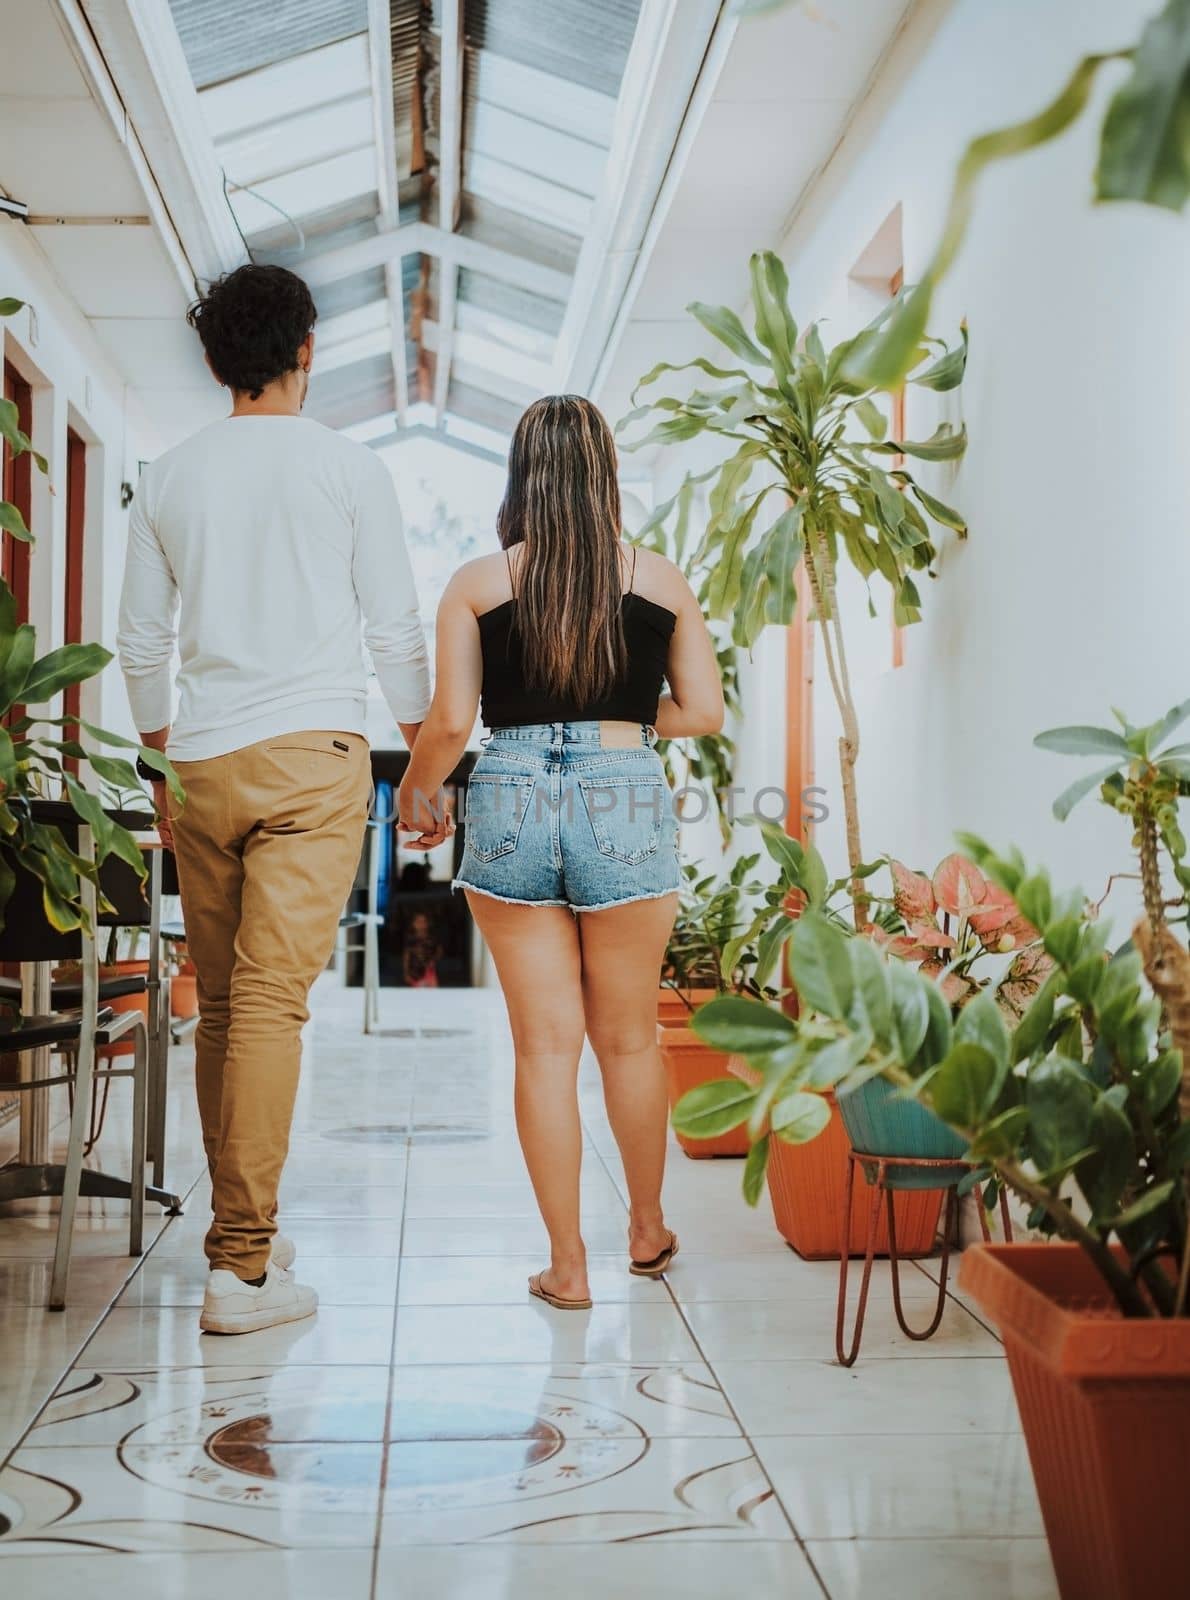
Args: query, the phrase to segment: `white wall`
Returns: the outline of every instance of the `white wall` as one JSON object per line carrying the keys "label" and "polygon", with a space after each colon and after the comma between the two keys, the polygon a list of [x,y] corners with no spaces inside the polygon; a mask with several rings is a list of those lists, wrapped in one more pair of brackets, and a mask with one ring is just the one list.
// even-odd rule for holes
{"label": "white wall", "polygon": [[[947,534],[937,583],[922,583],[925,620],[907,633],[905,667],[891,670],[886,616],[869,622],[862,590],[846,592],[845,618],[855,659],[863,743],[860,792],[865,851],[891,851],[923,867],[945,854],[960,826],[1049,862],[1058,880],[1100,894],[1109,872],[1128,866],[1129,840],[1122,821],[1089,800],[1062,826],[1049,815],[1051,798],[1088,765],[1032,750],[1032,734],[1055,723],[1110,721],[1109,706],[1121,706],[1137,721],[1150,721],[1188,693],[1185,616],[1190,577],[1186,375],[1190,368],[1190,220],[1136,206],[1094,207],[1090,202],[1097,125],[1109,89],[1123,74],[1113,67],[1083,123],[1058,143],[993,170],[983,182],[966,248],[935,303],[933,330],[951,339],[963,314],[970,320],[969,377],[957,401],[918,390],[910,399],[909,433],[929,433],[942,416],[965,417],[972,441],[965,462],[939,492],[965,510],[972,533],[964,546]],[[906,280],[921,271],[937,236],[954,166],[967,137],[1035,111],[1055,93],[1082,53],[1131,41],[1153,0],[956,0],[922,5],[834,161],[782,244],[798,319],[829,314],[828,343],[861,321],[848,272],[893,206],[903,206]],[[837,794],[834,707],[821,663],[816,675],[817,778]],[[831,863],[844,861],[841,812],[818,835]],[[1126,892],[1111,902],[1121,923],[1130,911]]]}
{"label": "white wall", "polygon": [[[64,578],[66,521],[66,456],[68,423],[88,441],[86,538],[84,561],[84,638],[113,648],[128,518],[119,501],[122,482],[136,483],[137,460],[149,457],[152,433],[74,302],[62,291],[42,253],[20,224],[0,222],[0,295],[24,299],[27,308],[0,324],[5,355],[33,386],[33,443],[49,460],[48,478],[34,470],[32,530],[36,538],[30,569],[30,619],[37,628],[41,655],[62,642],[64,627]],[[132,732],[122,681],[114,662],[100,678],[84,685],[83,716],[119,732]]]}

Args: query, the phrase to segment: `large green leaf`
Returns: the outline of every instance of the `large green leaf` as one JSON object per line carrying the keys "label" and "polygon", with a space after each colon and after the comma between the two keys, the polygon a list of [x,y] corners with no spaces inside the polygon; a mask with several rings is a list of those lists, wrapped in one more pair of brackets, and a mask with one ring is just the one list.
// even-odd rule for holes
{"label": "large green leaf", "polygon": [[913,374],[910,381],[915,385],[929,388],[941,392],[954,389],[963,381],[967,362],[969,341],[967,326],[965,320],[960,326],[961,343],[947,351],[927,369]]}
{"label": "large green leaf", "polygon": [[1101,200],[1135,200],[1181,212],[1190,194],[1190,0],[1169,0],[1163,10],[1146,24],[1133,55],[1131,74],[1112,99],[1104,121],[1096,182],[1097,197]]}
{"label": "large green leaf", "polygon": [[966,1005],[959,1015],[954,1032],[955,1042],[973,1042],[983,1046],[993,1058],[1000,1073],[1006,1071],[1010,1057],[1010,1035],[1002,1012],[989,990],[983,990]]}
{"label": "large green leaf", "polygon": [[[1151,748],[1155,751],[1159,751],[1167,738],[1190,717],[1190,699],[1173,707],[1151,730]],[[1182,752],[1172,750],[1166,753],[1171,755]]]}
{"label": "large green leaf", "polygon": [[21,688],[20,697],[25,704],[41,704],[51,699],[66,687],[83,682],[99,674],[113,658],[111,652],[97,644],[67,644],[51,652],[34,663]]}
{"label": "large green leaf", "polygon": [[[831,1042],[811,1056],[805,1079],[807,1086],[817,1089],[830,1089],[841,1083],[867,1056],[873,1045],[873,1036],[869,1025],[865,1022],[860,1025],[861,1031],[849,1033]],[[883,1070],[882,1064],[878,1062],[873,1065],[873,1073]]]}
{"label": "large green leaf", "polygon": [[796,1026],[784,1013],[750,996],[725,995],[708,1002],[695,1013],[691,1025],[695,1033],[713,1048],[727,1053],[748,1056],[768,1054],[796,1038]]}
{"label": "large green leaf", "polygon": [[888,966],[892,1003],[892,1025],[893,1039],[900,1061],[907,1066],[916,1059],[926,1037],[930,1022],[929,1002],[926,991],[929,981],[903,962],[894,959]]}
{"label": "large green leaf", "polygon": [[35,630],[28,624],[20,624],[12,635],[7,654],[0,669],[0,714],[5,713],[19,700],[26,680],[34,662],[36,647]]}
{"label": "large green leaf", "polygon": [[1053,802],[1052,811],[1055,818],[1060,821],[1065,821],[1076,804],[1090,792],[1100,787],[1106,779],[1114,775],[1119,770],[1117,764],[1094,771],[1080,778],[1066,788]]}
{"label": "large green leaf", "polygon": [[0,500],[0,528],[21,542],[26,543],[33,543],[32,536],[19,509],[8,501]]}
{"label": "large green leaf", "polygon": [[949,1053],[953,1040],[953,1029],[950,1005],[937,983],[926,980],[925,989],[928,1012],[927,1029],[915,1062],[906,1063],[913,1069],[925,1071],[939,1064]]}
{"label": "large green leaf", "polygon": [[1095,1217],[1109,1216],[1118,1211],[1124,1192],[1135,1172],[1136,1160],[1132,1127],[1126,1114],[1109,1094],[1102,1095],[1091,1110],[1090,1139],[1096,1149],[1078,1164],[1075,1177]]}
{"label": "large green leaf", "polygon": [[1121,51],[1082,58],[1055,99],[1032,117],[974,139],[967,147],[957,169],[941,238],[917,287],[905,297],[883,330],[860,342],[844,369],[851,378],[867,387],[893,388],[901,383],[912,369],[929,317],[934,289],[951,268],[965,238],[973,207],[975,186],[988,164],[1028,151],[1055,138],[1077,118],[1086,106],[1097,72],[1106,61],[1120,59]]}
{"label": "large green leaf", "polygon": [[703,1083],[683,1095],[674,1108],[671,1119],[675,1130],[695,1139],[712,1138],[727,1132],[746,1121],[756,1093],[755,1089],[734,1078],[724,1078]]}
{"label": "large green leaf", "polygon": [[956,1129],[976,1131],[990,1110],[998,1076],[997,1062],[983,1046],[972,1041],[955,1043],[929,1082],[929,1094],[935,1113]]}
{"label": "large green leaf", "polygon": [[773,1133],[785,1143],[800,1144],[808,1142],[819,1135],[829,1123],[831,1115],[830,1106],[821,1095],[798,1090],[785,1097],[774,1106],[772,1114]]}
{"label": "large green leaf", "polygon": [[728,307],[711,305],[700,302],[691,302],[686,309],[704,328],[742,359],[756,365],[767,367],[769,363],[768,357],[748,336],[737,314]]}
{"label": "large green leaf", "polygon": [[742,1184],[744,1197],[747,1203],[752,1206],[756,1205],[763,1190],[769,1152],[770,1136],[765,1134],[751,1146],[745,1162]]}
{"label": "large green leaf", "polygon": [[791,972],[800,1000],[811,1009],[837,1020],[846,1018],[851,1002],[854,984],[846,937],[819,912],[809,910],[799,921],[791,937]]}
{"label": "large green leaf", "polygon": [[10,317],[22,308],[25,302],[17,298],[11,297],[0,297],[0,318]]}
{"label": "large green leaf", "polygon": [[1026,1081],[1026,1101],[1030,1115],[1029,1140],[1032,1158],[1044,1173],[1059,1173],[1092,1144],[1093,1089],[1087,1079],[1074,1063],[1060,1056],[1053,1056],[1033,1067]]}
{"label": "large green leaf", "polygon": [[[747,371],[741,368],[724,369],[701,357],[682,363],[658,362],[650,371],[640,378],[632,394],[632,402],[635,407],[639,391],[653,384],[663,373],[679,373],[695,368],[709,376],[725,381],[736,379],[751,380]],[[628,419],[624,417],[617,425],[617,432],[625,425]]]}
{"label": "large green leaf", "polygon": [[773,251],[754,253],[750,262],[750,271],[756,336],[771,353],[773,370],[779,378],[787,376],[791,370],[799,332],[788,305],[788,279],[784,265]]}
{"label": "large green leaf", "polygon": [[1120,761],[1127,761],[1132,753],[1123,737],[1114,730],[1086,725],[1071,725],[1046,730],[1036,735],[1033,741],[1035,747],[1058,753],[1078,755],[1109,753],[1118,757]]}
{"label": "large green leaf", "polygon": [[915,482],[911,482],[910,487],[911,492],[935,521],[956,531],[962,539],[968,534],[968,526],[965,518],[956,510],[928,493]]}

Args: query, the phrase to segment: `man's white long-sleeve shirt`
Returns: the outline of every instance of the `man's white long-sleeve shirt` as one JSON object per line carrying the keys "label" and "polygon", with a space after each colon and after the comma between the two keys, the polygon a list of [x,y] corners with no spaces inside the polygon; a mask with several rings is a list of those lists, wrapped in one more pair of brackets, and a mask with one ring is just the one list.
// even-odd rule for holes
{"label": "man's white long-sleeve shirt", "polygon": [[[119,654],[136,727],[144,734],[173,724],[168,753],[177,760],[207,759],[281,734],[313,729],[364,733],[367,692],[361,633],[389,708],[398,722],[423,721],[430,699],[428,658],[395,489],[385,465],[368,449],[307,418],[239,415],[214,423],[152,463],[141,476],[131,516],[118,637]],[[171,665],[176,646],[180,656],[175,717]]]}

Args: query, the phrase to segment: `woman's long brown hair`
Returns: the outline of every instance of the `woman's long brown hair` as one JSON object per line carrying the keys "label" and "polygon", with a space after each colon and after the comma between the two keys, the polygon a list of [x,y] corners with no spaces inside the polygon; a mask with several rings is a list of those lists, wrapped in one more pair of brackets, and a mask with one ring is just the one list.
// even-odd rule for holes
{"label": "woman's long brown hair", "polygon": [[622,620],[621,507],[614,440],[605,418],[589,400],[578,395],[548,396],[530,405],[517,424],[510,451],[508,484],[496,523],[502,548],[524,544],[517,571],[516,627],[520,638],[528,685],[589,705],[608,694],[625,670],[626,652]]}

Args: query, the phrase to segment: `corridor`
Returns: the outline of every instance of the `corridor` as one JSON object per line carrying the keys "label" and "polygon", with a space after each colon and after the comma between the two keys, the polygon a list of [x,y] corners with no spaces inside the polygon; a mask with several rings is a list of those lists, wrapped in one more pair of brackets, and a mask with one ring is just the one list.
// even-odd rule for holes
{"label": "corridor", "polygon": [[[667,1205],[683,1250],[662,1284],[627,1275],[622,1181],[592,1062],[584,1068],[584,1198],[595,1310],[558,1313],[528,1299],[524,1279],[547,1258],[511,1119],[511,1052],[498,993],[385,992],[381,1035],[360,1036],[357,994],[326,978],[318,989],[281,1212],[323,1306],[315,1320],[228,1340],[198,1333],[208,1199],[183,1059],[174,1075],[171,1161],[175,1182],[191,1184],[183,1217],[164,1222],[140,1266],[122,1257],[123,1208],[84,1201],[69,1310],[55,1317],[41,1307],[55,1215],[29,1205],[0,1232],[0,1440],[11,1453],[0,1480],[0,1591],[185,1597],[240,1592],[362,1600],[378,1595],[646,1597],[910,1595],[1044,1600],[1055,1591],[1006,1368],[994,1335],[955,1297],[933,1342],[914,1347],[894,1332],[885,1266],[879,1266],[863,1356],[851,1372],[832,1363],[836,1264],[803,1262],[781,1242],[766,1211],[741,1204],[738,1162],[690,1161],[673,1147]],[[931,1295],[926,1265],[907,1268],[909,1309]]]}

